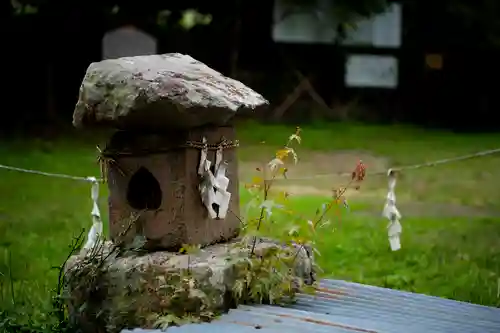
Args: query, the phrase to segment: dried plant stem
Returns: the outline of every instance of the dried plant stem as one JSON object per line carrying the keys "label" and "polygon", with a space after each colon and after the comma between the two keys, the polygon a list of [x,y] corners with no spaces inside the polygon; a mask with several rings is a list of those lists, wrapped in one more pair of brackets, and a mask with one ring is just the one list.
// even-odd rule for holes
{"label": "dried plant stem", "polygon": [[[314,221],[313,228],[315,229],[320,222],[322,222],[326,215],[337,201],[339,199],[344,195],[348,187],[352,184],[353,180],[354,179],[351,179],[346,186],[341,188],[341,191],[334,196],[333,200],[330,201],[326,208],[315,222]],[[304,244],[299,244],[300,246],[297,250],[294,256],[292,263],[295,263],[296,259],[297,259],[300,252],[304,249],[305,249]]]}
{"label": "dried plant stem", "polygon": [[[267,180],[266,173],[267,168],[264,164],[262,171],[264,174],[264,199],[263,197],[264,203],[268,198],[269,192],[273,182],[275,180],[277,173],[274,169],[270,180]],[[261,209],[256,229],[256,233],[260,230],[264,217],[265,207],[261,207]],[[255,250],[257,238],[257,234],[253,238],[252,247],[250,253],[251,258],[255,254]],[[287,141],[284,147],[285,149],[288,148],[293,140],[292,136],[290,136]],[[300,128],[298,126],[296,129],[295,135],[299,136],[300,132]]]}
{"label": "dried plant stem", "polygon": [[[274,175],[269,184],[267,180],[264,180],[264,201],[266,201],[268,197],[269,191],[270,188],[273,180],[274,180]],[[259,231],[263,220],[264,219],[265,207],[261,207],[261,209],[256,229],[257,233]],[[255,252],[256,243],[257,239],[257,235],[256,234],[253,238],[251,251],[249,256],[253,256]]]}
{"label": "dried plant stem", "polygon": [[322,222],[326,215],[331,209],[336,202],[344,195],[347,190],[348,187],[352,184],[353,180],[352,178],[347,184],[346,186],[341,188],[341,191],[335,195],[333,199],[327,206],[320,216],[315,222],[314,225],[313,223],[315,229],[319,223]]}

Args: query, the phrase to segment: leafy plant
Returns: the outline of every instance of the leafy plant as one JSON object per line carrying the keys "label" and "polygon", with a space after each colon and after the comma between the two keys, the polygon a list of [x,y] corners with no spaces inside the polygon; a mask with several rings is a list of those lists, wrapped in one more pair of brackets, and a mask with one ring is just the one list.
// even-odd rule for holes
{"label": "leafy plant", "polygon": [[[233,289],[234,297],[237,303],[259,303],[268,302],[274,304],[293,300],[297,291],[314,292],[312,285],[315,280],[314,272],[320,269],[313,260],[313,254],[321,255],[316,246],[320,231],[332,223],[325,217],[332,208],[341,206],[349,208],[345,196],[347,190],[350,186],[358,189],[366,174],[366,169],[361,160],[352,173],[351,181],[344,186],[333,190],[332,200],[318,208],[312,220],[295,212],[289,201],[290,194],[284,191],[276,193],[272,191],[273,185],[279,177],[287,178],[287,172],[290,167],[298,163],[299,159],[292,143],[301,144],[301,129],[297,127],[295,133],[289,136],[286,144],[276,152],[274,158],[255,170],[260,174],[252,179],[252,183],[245,186],[251,194],[251,198],[244,209],[245,215],[241,220],[244,224],[243,228],[244,236],[242,242],[237,246],[244,247],[249,243],[251,244],[248,258],[239,258],[238,277]],[[269,231],[276,235],[275,229],[280,226],[277,216],[288,221],[283,230],[279,231],[278,246],[265,249],[257,253],[257,247]],[[299,261],[309,263],[312,267],[298,269]]]}

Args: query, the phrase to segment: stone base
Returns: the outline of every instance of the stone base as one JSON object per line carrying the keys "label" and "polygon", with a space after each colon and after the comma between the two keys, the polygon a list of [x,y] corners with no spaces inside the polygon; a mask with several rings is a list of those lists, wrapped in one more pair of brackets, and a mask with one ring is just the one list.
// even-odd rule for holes
{"label": "stone base", "polygon": [[[186,312],[202,318],[205,314],[225,311],[234,306],[235,302],[232,291],[237,279],[238,272],[242,269],[240,258],[248,258],[252,245],[236,241],[230,243],[208,246],[191,255],[168,252],[155,252],[142,255],[132,255],[120,257],[108,254],[112,243],[105,243],[103,254],[107,258],[103,261],[100,269],[94,270],[94,264],[85,266],[85,252],[71,257],[66,266],[67,288],[69,299],[70,316],[81,327],[90,332],[118,332],[125,327],[135,327],[152,328],[155,321],[155,314],[171,314],[179,316]],[[284,247],[297,253],[293,271],[294,276],[309,285],[314,282],[313,261],[312,255],[306,248]],[[255,248],[255,254],[259,256],[281,244],[270,240],[259,240]],[[88,292],[89,286],[93,283],[92,292]],[[94,282],[84,285],[92,279]]]}

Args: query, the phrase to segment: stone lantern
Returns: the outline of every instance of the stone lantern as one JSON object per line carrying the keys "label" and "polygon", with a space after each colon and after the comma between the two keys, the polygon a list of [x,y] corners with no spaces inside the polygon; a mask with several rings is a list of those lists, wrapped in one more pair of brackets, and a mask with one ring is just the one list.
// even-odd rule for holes
{"label": "stone lantern", "polygon": [[238,146],[232,121],[237,112],[255,109],[268,103],[262,96],[238,81],[226,77],[189,56],[176,53],[170,54],[129,57],[102,61],[90,64],[80,89],[79,99],[73,115],[73,125],[78,128],[106,127],[116,129],[102,149],[100,159],[109,190],[109,231],[112,241],[121,236],[128,243],[137,235],[146,237],[146,248],[174,250],[186,244],[208,245],[227,241],[237,236],[239,231],[239,213],[238,172],[236,152]]}

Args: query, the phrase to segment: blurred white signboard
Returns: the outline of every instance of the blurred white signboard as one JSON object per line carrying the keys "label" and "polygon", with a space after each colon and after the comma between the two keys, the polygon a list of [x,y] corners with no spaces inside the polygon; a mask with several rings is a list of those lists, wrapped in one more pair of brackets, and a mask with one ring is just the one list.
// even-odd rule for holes
{"label": "blurred white signboard", "polygon": [[[308,4],[305,8],[290,7],[285,0],[275,0],[274,9],[274,22],[272,34],[274,41],[288,43],[316,43],[329,44],[335,42],[337,21],[331,14],[334,11],[331,9],[334,4],[334,0],[308,0],[315,5]],[[400,4],[392,4],[385,12],[368,19],[356,22],[356,28],[346,31],[347,37],[343,44],[353,46],[361,46],[395,48],[399,47],[401,43],[402,10]]]}
{"label": "blurred white signboard", "polygon": [[402,11],[401,5],[393,3],[385,12],[368,19],[363,20],[356,23],[356,27],[347,32],[347,36],[344,41],[344,45],[355,46],[363,46],[385,48],[397,48],[401,46]]}
{"label": "blurred white signboard", "polygon": [[277,42],[294,43],[321,43],[326,44],[333,43],[336,37],[335,24],[331,16],[322,14],[331,12],[331,1],[317,0],[309,0],[310,4],[304,8],[292,7],[287,4],[286,0],[275,0],[274,5],[273,16],[274,22],[272,34],[273,40]]}
{"label": "blurred white signboard", "polygon": [[345,82],[346,86],[351,87],[388,88],[396,88],[398,84],[398,60],[392,56],[368,55],[349,55],[346,62]]}
{"label": "blurred white signboard", "polygon": [[152,36],[132,26],[126,26],[107,32],[102,39],[102,59],[113,59],[123,57],[157,54],[157,40]]}

